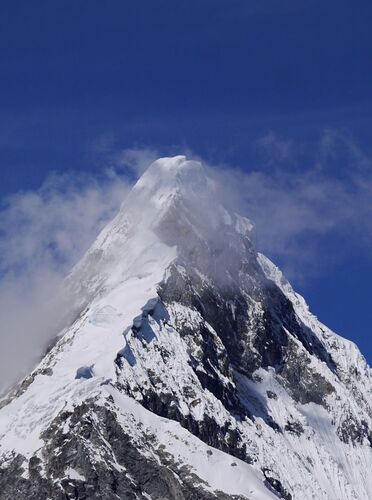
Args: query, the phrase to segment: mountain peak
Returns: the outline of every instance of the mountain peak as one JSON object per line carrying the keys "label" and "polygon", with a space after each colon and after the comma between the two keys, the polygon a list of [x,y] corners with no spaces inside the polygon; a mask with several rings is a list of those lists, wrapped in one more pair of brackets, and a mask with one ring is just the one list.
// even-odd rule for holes
{"label": "mountain peak", "polygon": [[188,159],[185,155],[177,155],[170,157],[163,157],[159,158],[149,165],[149,166],[144,173],[153,171],[157,173],[160,171],[168,172],[168,173],[172,172],[175,173],[188,168],[194,168],[201,167],[201,163],[193,160]]}
{"label": "mountain peak", "polygon": [[207,169],[198,161],[190,160],[183,156],[179,156],[160,158],[152,163],[138,180],[125,200],[121,208],[121,217],[134,221],[142,226],[153,227],[174,204],[177,200],[182,200],[189,206],[213,205],[213,199],[214,183],[207,173]]}
{"label": "mountain peak", "polygon": [[256,252],[249,237],[250,222],[226,211],[208,169],[184,156],[158,159],[147,169],[124,202],[119,213],[101,233],[92,247],[72,272],[66,284],[68,294],[75,302],[69,320],[58,341],[37,367],[8,398],[0,402],[0,426],[1,500],[31,498],[148,498],[284,500],[334,500],[368,500],[372,498],[372,477],[367,474],[372,460],[371,371],[356,347],[334,334],[312,316],[304,302],[270,261]]}
{"label": "mountain peak", "polygon": [[165,195],[177,192],[185,193],[189,190],[189,195],[202,186],[205,188],[208,182],[205,169],[201,163],[193,160],[188,160],[185,156],[179,155],[172,157],[166,157],[158,159],[152,163],[139,179],[133,188],[134,196],[142,195],[147,201],[152,200],[160,199],[164,201]]}
{"label": "mountain peak", "polygon": [[170,157],[161,157],[156,160],[149,166],[147,170],[152,169],[157,169],[174,170],[181,169],[186,163],[190,162],[185,155],[177,155]]}

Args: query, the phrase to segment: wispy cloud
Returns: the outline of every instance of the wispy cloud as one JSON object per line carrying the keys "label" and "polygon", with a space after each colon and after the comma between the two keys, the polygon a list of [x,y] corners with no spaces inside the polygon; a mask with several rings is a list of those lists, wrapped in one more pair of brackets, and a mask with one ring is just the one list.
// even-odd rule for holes
{"label": "wispy cloud", "polygon": [[0,341],[1,362],[0,367],[0,390],[23,374],[27,373],[62,325],[66,298],[58,295],[61,282],[67,272],[89,246],[97,235],[99,231],[115,214],[128,189],[126,181],[111,169],[98,176],[83,174],[50,175],[37,191],[20,192],[8,198],[3,204],[0,214],[0,313],[1,320]]}
{"label": "wispy cloud", "polygon": [[294,140],[281,138],[274,132],[271,131],[258,139],[257,144],[258,148],[264,159],[265,163],[271,166],[275,166],[284,162],[291,163],[295,160],[298,147]]}
{"label": "wispy cloud", "polygon": [[136,176],[140,176],[146,169],[149,165],[159,157],[159,153],[155,149],[145,148],[140,148],[128,148],[121,151],[113,155],[112,160],[116,167],[127,168],[131,170]]}
{"label": "wispy cloud", "polygon": [[324,130],[317,144],[310,151],[291,140],[278,140],[276,136],[271,134],[260,141],[260,146],[267,148],[266,157],[270,158],[272,168],[246,171],[229,167],[211,168],[218,177],[228,203],[237,210],[243,212],[254,222],[257,244],[263,251],[283,261],[289,276],[305,277],[324,269],[332,262],[342,258],[342,248],[334,246],[332,256],[323,251],[323,245],[328,237],[326,248],[331,252],[332,240],[339,242],[348,239],[348,245],[363,246],[369,252],[372,241],[372,161],[349,133],[332,130]]}

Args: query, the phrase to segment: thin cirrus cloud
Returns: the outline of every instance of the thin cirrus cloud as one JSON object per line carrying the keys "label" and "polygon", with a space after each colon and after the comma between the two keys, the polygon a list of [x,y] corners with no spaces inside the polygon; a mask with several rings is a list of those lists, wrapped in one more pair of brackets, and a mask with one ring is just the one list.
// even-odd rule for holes
{"label": "thin cirrus cloud", "polygon": [[[155,150],[143,148],[133,148],[118,152],[109,152],[108,162],[111,166],[98,177],[94,173],[54,175],[49,176],[38,190],[17,193],[4,201],[0,215],[0,315],[2,322],[0,337],[0,390],[30,371],[62,326],[65,313],[71,306],[67,298],[57,294],[63,278],[93,241],[102,227],[114,216],[130,187],[128,168],[132,173],[132,178],[140,175],[149,163],[158,156]],[[271,132],[256,143],[261,155],[262,165],[258,169],[243,170],[226,166],[206,166],[219,183],[221,202],[250,218],[255,224],[254,236],[259,249],[284,262],[286,271],[292,276],[305,278],[313,272],[321,272],[324,265],[328,265],[322,246],[324,239],[336,234],[368,250],[372,239],[372,175],[371,160],[348,134],[327,129],[321,136],[311,155],[292,139],[283,139]],[[300,168],[306,155],[307,168]]]}

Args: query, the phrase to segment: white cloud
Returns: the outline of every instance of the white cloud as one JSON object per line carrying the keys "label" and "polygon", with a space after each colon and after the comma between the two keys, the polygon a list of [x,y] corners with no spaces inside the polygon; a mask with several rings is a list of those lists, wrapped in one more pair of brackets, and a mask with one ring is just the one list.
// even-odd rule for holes
{"label": "white cloud", "polygon": [[[289,161],[297,155],[296,165],[285,163],[273,163],[273,168],[247,171],[231,168],[225,166],[221,169],[212,168],[212,172],[218,177],[223,190],[222,196],[231,206],[247,215],[255,223],[255,233],[258,246],[265,252],[285,263],[287,275],[299,277],[323,270],[329,263],[342,258],[342,248],[335,248],[335,253],[327,255],[322,246],[327,237],[327,249],[332,247],[332,238],[349,239],[348,244],[363,246],[368,252],[372,241],[372,163],[370,158],[350,135],[341,131],[325,130],[313,152],[304,151],[302,145],[298,145],[293,141],[280,141],[279,145],[273,140],[274,136],[262,142],[269,147],[270,157],[274,161],[273,146],[276,151],[283,149],[279,156],[283,161],[287,154],[287,144],[291,144],[291,153]],[[311,166],[300,168],[297,164],[301,164],[302,154],[304,165],[312,158]]]}
{"label": "white cloud", "polygon": [[138,176],[140,176],[152,162],[156,160],[159,156],[156,150],[148,148],[128,148],[114,155],[113,157],[116,167],[128,168],[134,172]]}
{"label": "white cloud", "polygon": [[0,314],[1,320],[0,343],[1,360],[0,367],[0,389],[29,371],[47,345],[60,328],[64,317],[64,309],[68,309],[67,298],[59,295],[60,284],[69,269],[90,245],[100,230],[115,214],[128,189],[127,183],[112,170],[96,177],[85,174],[66,174],[62,176],[50,175],[38,191],[21,192],[7,198],[0,213]]}

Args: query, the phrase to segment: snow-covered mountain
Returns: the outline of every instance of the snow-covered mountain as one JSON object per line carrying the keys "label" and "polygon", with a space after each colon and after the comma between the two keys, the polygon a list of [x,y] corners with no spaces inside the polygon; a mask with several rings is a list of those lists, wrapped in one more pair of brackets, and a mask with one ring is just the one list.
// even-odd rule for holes
{"label": "snow-covered mountain", "polygon": [[372,393],[371,370],[355,345],[331,332],[310,313],[304,299],[295,293],[278,268],[252,247],[249,220],[224,210],[215,194],[215,186],[200,164],[181,156],[159,159],[148,168],[125,200],[116,218],[106,227],[66,280],[66,286],[75,297],[76,318],[33,372],[0,403],[0,499],[143,499],[163,500],[220,499],[367,500],[372,498]]}

